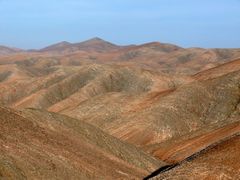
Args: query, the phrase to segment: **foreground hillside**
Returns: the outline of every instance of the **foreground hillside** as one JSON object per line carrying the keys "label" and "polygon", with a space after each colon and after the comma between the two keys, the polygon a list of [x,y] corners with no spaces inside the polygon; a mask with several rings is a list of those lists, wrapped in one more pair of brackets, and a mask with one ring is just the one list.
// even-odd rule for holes
{"label": "foreground hillside", "polygon": [[25,51],[0,47],[0,92],[0,178],[13,179],[141,179],[145,178],[170,179],[193,179],[197,173],[201,179],[207,178],[212,179],[227,178],[238,179],[239,173],[238,153],[240,126],[240,49],[218,49],[184,48],[174,45],[155,42],[141,45],[119,46],[98,38],[96,38],[80,43],[61,42],[39,50]]}
{"label": "foreground hillside", "polygon": [[0,108],[0,125],[1,129],[0,134],[1,139],[0,154],[0,178],[19,179],[69,179],[109,179],[113,178],[122,179],[137,179],[145,176],[152,171],[165,164],[159,160],[157,160],[131,145],[122,142],[106,134],[100,130],[88,124],[63,116],[42,111],[29,109],[24,111],[17,111],[6,108]]}

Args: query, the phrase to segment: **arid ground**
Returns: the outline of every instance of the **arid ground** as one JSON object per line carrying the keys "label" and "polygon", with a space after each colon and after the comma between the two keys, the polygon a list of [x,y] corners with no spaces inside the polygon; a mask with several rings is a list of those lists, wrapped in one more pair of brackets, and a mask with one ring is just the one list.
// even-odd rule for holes
{"label": "arid ground", "polygon": [[218,180],[227,179],[240,180],[240,49],[221,49],[183,48],[176,45],[153,42],[140,45],[119,46],[98,38],[94,38],[80,43],[61,42],[38,50],[25,50],[0,46],[0,179],[110,179],[168,179],[185,180],[214,179]]}

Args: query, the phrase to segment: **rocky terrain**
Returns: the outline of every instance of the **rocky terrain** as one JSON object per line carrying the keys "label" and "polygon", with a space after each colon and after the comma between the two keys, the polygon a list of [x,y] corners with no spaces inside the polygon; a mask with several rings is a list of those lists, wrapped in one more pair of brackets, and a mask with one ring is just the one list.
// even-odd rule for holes
{"label": "rocky terrain", "polygon": [[166,179],[194,179],[198,173],[201,179],[216,179],[227,178],[238,179],[240,167],[237,160],[239,151],[240,117],[240,49],[219,49],[183,48],[175,45],[156,42],[139,45],[120,46],[98,38],[94,38],[80,43],[61,42],[39,50],[21,50],[13,48],[0,47],[0,142],[0,178],[19,179],[141,179],[145,178]]}

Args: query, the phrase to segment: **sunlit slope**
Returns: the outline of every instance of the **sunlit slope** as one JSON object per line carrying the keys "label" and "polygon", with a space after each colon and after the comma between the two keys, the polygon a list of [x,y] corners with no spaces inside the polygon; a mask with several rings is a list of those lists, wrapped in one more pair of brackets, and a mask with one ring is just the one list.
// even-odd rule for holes
{"label": "sunlit slope", "polygon": [[0,150],[0,177],[7,178],[30,179],[34,178],[47,179],[101,179],[116,178],[123,179],[140,178],[144,176],[149,172],[165,164],[153,158],[131,145],[122,142],[118,140],[90,125],[68,117],[37,110],[16,111],[8,108],[0,108],[0,127],[1,125],[0,138],[1,143]]}

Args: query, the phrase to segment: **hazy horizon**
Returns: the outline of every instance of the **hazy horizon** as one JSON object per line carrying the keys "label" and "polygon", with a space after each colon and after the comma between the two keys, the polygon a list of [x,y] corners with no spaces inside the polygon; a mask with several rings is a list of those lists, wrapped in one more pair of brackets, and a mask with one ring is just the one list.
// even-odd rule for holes
{"label": "hazy horizon", "polygon": [[222,48],[236,48],[240,47],[240,38],[239,34],[240,28],[240,0],[231,0],[227,1],[221,0],[215,0],[209,1],[205,0],[198,2],[187,0],[159,0],[161,1],[154,0],[146,1],[140,0],[136,1],[118,0],[114,1],[104,0],[100,2],[96,0],[83,1],[81,0],[54,0],[50,2],[45,0],[40,1],[36,0],[25,0],[21,1],[13,0],[0,0],[0,10],[1,14],[0,19],[0,44],[7,46],[25,49],[39,49],[58,42],[65,41],[74,43],[83,41],[95,37],[99,37],[110,42],[121,45],[136,44],[140,44],[155,41],[166,43],[170,43],[185,47]]}

